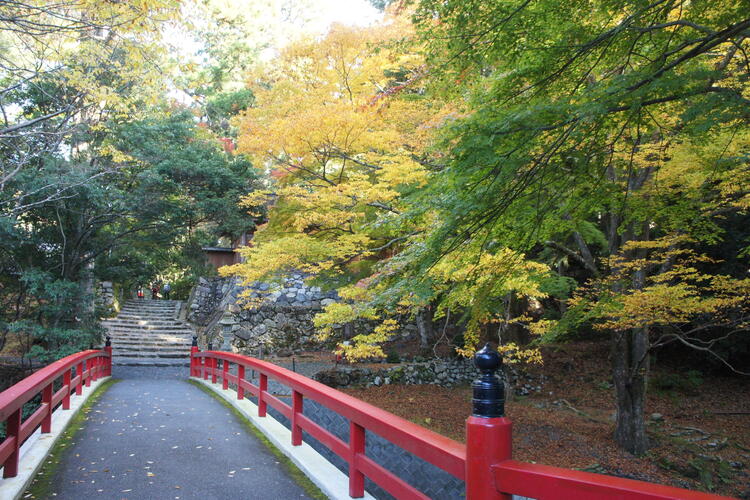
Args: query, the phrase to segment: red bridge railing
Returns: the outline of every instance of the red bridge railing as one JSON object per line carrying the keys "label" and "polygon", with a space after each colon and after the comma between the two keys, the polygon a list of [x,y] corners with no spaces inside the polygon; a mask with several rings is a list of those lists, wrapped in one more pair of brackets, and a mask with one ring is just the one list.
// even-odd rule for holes
{"label": "red bridge railing", "polygon": [[[63,410],[69,410],[71,392],[81,396],[84,385],[89,387],[92,382],[102,377],[111,375],[111,348],[108,344],[103,350],[88,350],[71,355],[52,363],[0,393],[0,422],[6,423],[6,437],[0,444],[0,463],[3,467],[3,477],[8,478],[17,476],[19,463],[19,451],[22,445],[40,426],[42,434],[51,432],[52,415],[60,403]],[[23,406],[41,393],[40,407],[24,421],[22,418]],[[62,376],[61,387],[55,392],[54,387]],[[75,377],[71,374],[75,367]]]}
{"label": "red bridge railing", "polygon": [[[372,431],[460,479],[465,479],[465,446],[441,435],[294,372],[260,360],[232,353],[211,351],[198,353],[194,346],[191,361],[191,375],[216,382],[221,379],[224,390],[232,383],[237,389],[237,397],[242,400],[248,393],[258,398],[258,415],[265,418],[269,404],[291,421],[291,445],[298,446],[302,444],[302,431],[306,432],[344,460],[349,463],[349,493],[352,498],[358,498],[364,496],[364,477],[366,476],[397,498],[429,499],[426,496],[392,472],[384,468],[365,454],[366,445],[365,430]],[[350,438],[348,444],[304,415],[302,409],[306,397],[347,418],[350,423]],[[291,406],[268,392],[268,377],[292,388]],[[258,386],[245,379],[245,374],[249,368],[259,373]],[[238,365],[237,375],[233,375],[229,369],[232,364]]]}
{"label": "red bridge railing", "polygon": [[[520,462],[512,460],[512,424],[503,414],[503,388],[496,375],[501,362],[499,355],[486,347],[477,353],[475,360],[483,375],[474,384],[474,411],[467,421],[467,445],[459,443],[292,371],[248,356],[216,351],[200,352],[194,339],[191,356],[190,375],[216,383],[220,379],[224,390],[231,384],[236,387],[238,400],[250,393],[257,398],[258,416],[266,417],[268,404],[291,421],[291,441],[294,446],[302,445],[302,431],[306,432],[348,463],[349,493],[352,498],[364,497],[364,477],[368,478],[398,499],[429,499],[426,495],[366,455],[365,429],[372,432],[466,482],[466,498],[470,500],[509,500],[513,494],[541,500],[595,500],[613,498],[625,500],[661,500],[670,499],[703,500],[726,498],[704,493],[598,474]],[[347,418],[350,423],[349,441],[345,442],[303,414],[304,398],[310,399]],[[292,389],[291,406],[268,392],[268,377]],[[258,386],[244,378],[248,369],[258,372]],[[232,374],[232,364],[237,365],[237,374]]]}

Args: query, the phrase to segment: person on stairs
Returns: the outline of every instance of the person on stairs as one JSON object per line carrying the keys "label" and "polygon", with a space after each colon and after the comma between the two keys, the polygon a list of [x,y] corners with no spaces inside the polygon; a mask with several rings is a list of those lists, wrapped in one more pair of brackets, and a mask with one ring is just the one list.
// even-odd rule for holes
{"label": "person on stairs", "polygon": [[157,300],[158,298],[159,286],[156,282],[152,284],[151,292],[152,290],[152,298],[153,300]]}
{"label": "person on stairs", "polygon": [[171,288],[170,284],[167,282],[162,286],[163,297],[166,301],[170,299],[170,294]]}
{"label": "person on stairs", "polygon": [[143,287],[139,285],[138,289],[137,290],[137,297],[140,299],[144,299],[144,294]]}

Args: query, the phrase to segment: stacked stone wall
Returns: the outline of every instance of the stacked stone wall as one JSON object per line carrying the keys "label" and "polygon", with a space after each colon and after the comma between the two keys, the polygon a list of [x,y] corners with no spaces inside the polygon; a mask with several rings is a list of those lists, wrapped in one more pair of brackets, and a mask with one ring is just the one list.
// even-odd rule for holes
{"label": "stacked stone wall", "polygon": [[96,293],[96,304],[107,312],[114,312],[116,304],[115,297],[114,286],[111,281],[100,281],[98,285]]}
{"label": "stacked stone wall", "polygon": [[[435,359],[426,362],[403,364],[386,368],[364,368],[353,366],[340,366],[334,369],[321,371],[315,374],[313,378],[325,384],[335,388],[354,386],[368,387],[393,384],[410,385],[417,385],[426,384],[447,387],[469,384],[480,376],[479,372],[471,360],[463,359],[447,360]],[[509,380],[508,388],[513,387],[514,394],[523,396],[542,391],[546,379],[544,375],[537,376],[511,366],[505,372]]]}
{"label": "stacked stone wall", "polygon": [[[318,287],[305,285],[303,275],[296,273],[286,278],[281,286],[274,286],[267,283],[255,283],[250,287],[244,287],[234,278],[201,278],[191,297],[188,316],[188,320],[198,327],[201,345],[211,342],[215,348],[255,355],[260,348],[267,352],[280,352],[311,347],[315,341],[313,319],[327,305],[338,299],[336,292],[324,292]],[[240,293],[259,303],[254,307],[244,307]]]}

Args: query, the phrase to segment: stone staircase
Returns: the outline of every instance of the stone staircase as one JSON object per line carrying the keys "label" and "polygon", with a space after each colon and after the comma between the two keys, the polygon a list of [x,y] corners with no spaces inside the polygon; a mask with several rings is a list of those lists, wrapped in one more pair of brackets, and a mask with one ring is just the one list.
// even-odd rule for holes
{"label": "stone staircase", "polygon": [[111,338],[113,357],[113,364],[135,366],[188,366],[193,330],[188,324],[177,319],[182,306],[182,301],[134,299],[126,302],[117,316],[102,322]]}

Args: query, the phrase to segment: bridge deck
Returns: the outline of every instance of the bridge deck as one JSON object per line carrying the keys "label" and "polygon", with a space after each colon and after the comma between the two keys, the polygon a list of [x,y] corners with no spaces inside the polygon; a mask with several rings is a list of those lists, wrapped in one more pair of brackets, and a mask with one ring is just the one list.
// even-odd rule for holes
{"label": "bridge deck", "polygon": [[66,450],[52,482],[56,498],[177,499],[215,499],[238,498],[278,499],[311,498],[288,474],[283,464],[221,404],[186,381],[187,368],[146,368],[121,366],[113,368],[113,377],[123,379],[108,390],[92,407],[86,422],[76,436],[74,445]]}

